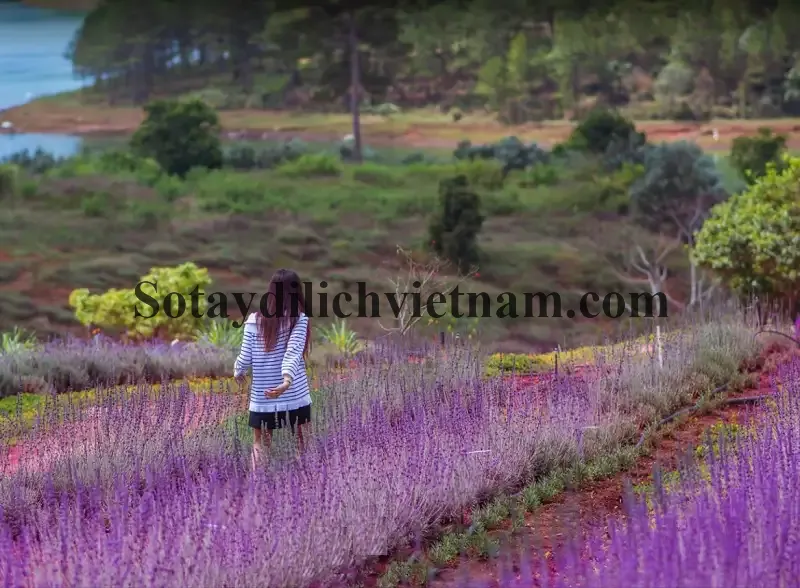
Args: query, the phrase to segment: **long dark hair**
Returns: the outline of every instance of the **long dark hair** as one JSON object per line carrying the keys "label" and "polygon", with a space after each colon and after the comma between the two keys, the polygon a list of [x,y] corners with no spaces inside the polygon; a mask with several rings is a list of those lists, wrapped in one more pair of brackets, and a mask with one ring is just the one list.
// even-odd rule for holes
{"label": "long dark hair", "polygon": [[[300,313],[306,313],[306,301],[302,289],[302,285],[296,272],[286,269],[280,269],[272,276],[266,298],[266,305],[262,304],[258,318],[259,329],[265,343],[265,350],[268,352],[274,349],[277,343],[280,332],[285,329],[288,338],[298,321]],[[309,319],[307,326],[306,339],[303,355],[307,358],[311,343],[311,327]]]}

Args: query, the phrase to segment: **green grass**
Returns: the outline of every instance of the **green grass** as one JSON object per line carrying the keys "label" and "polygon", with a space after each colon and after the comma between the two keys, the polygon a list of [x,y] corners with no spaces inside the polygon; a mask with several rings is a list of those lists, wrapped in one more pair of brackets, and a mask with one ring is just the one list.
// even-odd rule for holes
{"label": "green grass", "polygon": [[[609,261],[635,238],[645,241],[653,238],[616,211],[625,178],[612,175],[604,185],[591,162],[558,166],[527,173],[513,172],[499,188],[491,165],[444,161],[401,165],[384,155],[385,163],[367,162],[360,166],[339,163],[333,145],[274,169],[246,172],[227,170],[190,173],[186,181],[155,175],[148,169],[125,173],[110,172],[97,157],[79,159],[39,177],[26,177],[28,195],[15,198],[0,210],[0,248],[11,255],[0,263],[0,272],[14,287],[0,290],[0,330],[19,325],[35,328],[40,334],[60,334],[76,326],[66,301],[72,289],[86,287],[96,290],[131,286],[152,267],[192,261],[211,270],[214,292],[265,292],[270,273],[277,267],[293,267],[305,281],[328,281],[327,293],[344,290],[354,293],[358,281],[377,293],[391,291],[390,280],[405,271],[396,247],[422,252],[428,247],[428,224],[439,203],[438,181],[462,172],[476,180],[486,218],[479,240],[481,255],[479,275],[465,284],[461,291],[482,291],[494,296],[504,292],[560,291],[565,307],[576,306],[583,292],[627,291]],[[480,319],[479,336],[491,348],[528,353],[564,345],[594,344],[617,329],[629,329],[627,321],[575,321],[565,318],[515,320]],[[354,317],[351,325],[364,337],[385,333],[376,320]],[[670,265],[680,270],[683,260],[677,254]]]}

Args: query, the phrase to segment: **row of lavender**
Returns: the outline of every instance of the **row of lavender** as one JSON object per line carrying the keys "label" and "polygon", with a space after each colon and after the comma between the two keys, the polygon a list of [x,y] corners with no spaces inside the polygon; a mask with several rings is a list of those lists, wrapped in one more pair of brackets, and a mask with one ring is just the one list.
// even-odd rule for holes
{"label": "row of lavender", "polygon": [[8,353],[0,353],[0,398],[12,396],[20,392],[39,393],[57,393],[90,389],[97,385],[118,385],[195,377],[216,377],[230,375],[236,351],[230,347],[213,345],[205,342],[172,344],[159,342],[141,343],[123,343],[109,338],[97,337],[91,340],[69,339],[55,341],[29,348],[20,348]]}
{"label": "row of lavender", "polygon": [[[166,387],[157,394],[143,385],[140,395],[104,393],[105,404],[81,429],[94,428],[96,435],[59,435],[60,445],[69,449],[41,470],[22,470],[0,479],[0,550],[7,556],[0,564],[0,574],[11,586],[256,585],[283,588],[302,587],[388,550],[438,521],[483,498],[514,487],[561,464],[603,453],[633,438],[642,420],[674,409],[704,377],[709,383],[730,377],[756,349],[752,329],[725,317],[685,330],[665,354],[663,366],[646,356],[606,358],[608,376],[579,378],[565,376],[548,381],[541,397],[510,389],[504,381],[481,379],[478,360],[466,349],[441,351],[422,366],[400,361],[365,361],[347,378],[328,382],[316,407],[315,435],[302,455],[272,459],[264,470],[248,471],[248,448],[238,427],[219,427],[209,418],[194,427],[185,424],[186,389]],[[394,359],[408,356],[400,349]]]}
{"label": "row of lavender", "polygon": [[[695,462],[683,469],[678,484],[667,489],[657,481],[653,504],[648,505],[646,497],[630,497],[625,519],[609,521],[608,526],[589,533],[590,539],[573,544],[548,562],[538,553],[523,555],[517,574],[507,565],[500,565],[500,588],[586,588],[664,586],[679,588],[714,587],[796,587],[800,581],[800,428],[800,360],[780,366],[773,388],[775,400],[752,412],[745,424],[752,434],[721,437],[717,451],[709,444],[705,455],[709,456],[702,465]],[[463,584],[467,588],[487,588],[484,584],[465,578]]]}

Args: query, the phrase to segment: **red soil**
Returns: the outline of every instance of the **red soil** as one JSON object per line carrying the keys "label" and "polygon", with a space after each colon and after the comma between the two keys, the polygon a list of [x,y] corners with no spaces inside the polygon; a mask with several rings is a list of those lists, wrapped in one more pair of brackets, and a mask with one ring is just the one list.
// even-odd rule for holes
{"label": "red soil", "polygon": [[[500,541],[503,552],[509,554],[516,566],[521,552],[539,557],[566,545],[580,528],[585,538],[587,530],[595,529],[612,517],[622,517],[626,483],[637,485],[651,480],[654,466],[658,464],[665,471],[675,470],[687,451],[701,443],[709,427],[720,422],[734,422],[752,408],[746,405],[726,405],[704,414],[691,417],[671,428],[667,428],[654,440],[655,448],[649,455],[639,458],[633,468],[614,476],[559,495],[551,502],[525,515],[524,525],[512,533],[509,521],[489,535]],[[497,561],[472,558],[464,558],[448,566],[426,585],[433,588],[460,588],[467,577],[473,582],[483,582],[492,588],[499,586]],[[779,344],[765,349],[756,366],[750,366],[753,385],[750,389],[731,394],[727,398],[745,397],[771,394],[770,377],[778,366],[795,354]],[[392,561],[407,561],[414,551],[407,547],[389,557],[385,556],[377,559],[357,573],[357,578],[349,578],[365,588],[375,588]],[[538,388],[551,374],[517,377],[519,386]],[[592,373],[591,366],[580,366],[575,370],[576,375]],[[333,583],[325,588],[340,588],[339,584]],[[470,514],[466,512],[464,522],[468,523]],[[551,562],[548,567],[554,572]]]}

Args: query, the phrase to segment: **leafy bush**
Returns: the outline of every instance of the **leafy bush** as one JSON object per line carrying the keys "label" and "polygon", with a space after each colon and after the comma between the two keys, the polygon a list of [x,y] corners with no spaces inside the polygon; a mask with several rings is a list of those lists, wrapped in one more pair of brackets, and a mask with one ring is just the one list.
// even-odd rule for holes
{"label": "leafy bush", "polygon": [[[354,154],[355,144],[354,139],[350,138],[345,138],[339,145],[338,151],[341,161],[347,162],[351,162],[355,160]],[[379,160],[378,154],[373,149],[366,145],[362,144],[361,149],[362,160],[375,162]]]}
{"label": "leafy bush", "polygon": [[528,375],[546,372],[552,370],[552,365],[535,355],[519,354],[505,354],[500,353],[490,356],[486,364],[486,376],[493,377],[500,375]]}
{"label": "leafy bush", "polygon": [[201,343],[234,350],[238,353],[242,343],[244,330],[241,324],[239,327],[234,326],[234,321],[223,318],[219,318],[213,319],[209,318],[206,323],[199,328],[196,334],[196,340]]}
{"label": "leafy bush", "polygon": [[504,169],[499,162],[488,160],[469,160],[471,161],[460,162],[456,167],[456,173],[465,176],[470,184],[477,188],[484,188],[490,190],[497,190],[503,187],[505,174]]}
{"label": "leafy bush", "polygon": [[[196,287],[202,295],[202,288],[210,285],[211,281],[207,270],[189,262],[176,267],[155,267],[139,280],[136,288],[122,290],[111,289],[102,294],[92,294],[85,288],[74,290],[69,297],[69,305],[75,309],[76,318],[82,325],[115,331],[124,330],[128,337],[135,339],[163,338],[168,339],[194,337],[201,325],[201,317],[193,316],[190,295]],[[173,292],[181,294],[185,299],[186,307],[181,315],[175,318],[169,317],[164,307],[167,303],[166,296]],[[196,309],[201,316],[207,304],[205,296],[199,295]],[[173,295],[169,303],[175,306],[178,302]]]}
{"label": "leafy bush", "polygon": [[309,151],[308,145],[301,140],[293,139],[279,145],[258,149],[248,145],[242,145],[231,148],[225,156],[225,165],[237,170],[272,169],[285,162],[295,161]]}
{"label": "leafy bush", "polygon": [[643,175],[631,186],[630,195],[631,206],[637,218],[645,225],[655,230],[669,226],[681,233],[681,238],[688,239],[701,225],[705,214],[713,205],[726,199],[728,195],[714,158],[694,143],[681,141],[656,145],[647,151]]}
{"label": "leafy bush", "polygon": [[502,166],[504,176],[513,170],[524,170],[531,166],[549,161],[549,154],[535,143],[526,146],[516,137],[507,137],[494,144],[473,146],[470,141],[462,141],[454,152],[454,157],[460,160],[496,159]]}
{"label": "leafy bush", "polygon": [[787,136],[780,134],[774,135],[771,129],[762,127],[755,136],[737,136],[733,141],[730,157],[730,161],[748,183],[752,184],[765,175],[769,164],[774,164],[779,170],[783,164],[782,157],[786,150]]}
{"label": "leafy bush", "polygon": [[281,174],[289,177],[334,176],[340,176],[343,170],[341,162],[331,155],[326,153],[317,153],[313,154],[306,154],[293,161],[288,161],[280,165],[277,170]]}
{"label": "leafy bush", "polygon": [[178,101],[174,100],[159,100],[149,103],[145,108],[146,118],[131,138],[131,147],[134,153],[143,157],[153,157],[167,173],[183,177],[192,167],[220,168],[223,162],[219,122],[216,112],[201,100]]}
{"label": "leafy bush", "polygon": [[385,166],[375,164],[367,162],[352,169],[352,175],[353,179],[362,183],[387,188],[396,187],[403,184],[403,180],[400,174],[394,170]]}
{"label": "leafy bush", "polygon": [[0,355],[13,353],[25,350],[32,350],[38,348],[38,342],[34,333],[32,333],[16,327],[10,331],[0,333]]}
{"label": "leafy bush", "polygon": [[576,127],[565,144],[565,148],[580,151],[587,151],[601,156],[614,144],[632,146],[646,144],[646,135],[637,131],[634,124],[619,113],[604,109],[594,109]]}
{"label": "leafy bush", "polygon": [[697,234],[693,256],[696,262],[715,271],[735,290],[745,296],[755,293],[784,297],[793,302],[798,301],[798,277],[800,273],[800,158],[786,158],[782,171],[769,166],[766,175],[744,192],[733,196],[729,200],[714,207],[709,218]]}
{"label": "leafy bush", "polygon": [[540,163],[533,166],[526,171],[525,177],[520,185],[527,187],[550,186],[557,184],[559,181],[559,175],[558,170],[555,166],[547,164]]}
{"label": "leafy bush", "polygon": [[335,321],[332,325],[319,327],[319,333],[324,341],[334,346],[338,353],[348,358],[353,356],[364,348],[363,342],[359,340],[357,333],[348,327],[344,319]]}
{"label": "leafy bush", "polygon": [[466,271],[478,261],[477,236],[485,219],[481,212],[481,198],[471,189],[467,177],[462,175],[454,178],[441,181],[439,185],[439,208],[430,226],[429,230],[433,251],[458,265],[459,271]]}
{"label": "leafy bush", "polygon": [[599,191],[595,211],[603,210],[616,212],[620,214],[627,214],[629,210],[630,198],[629,194],[632,186],[644,175],[644,165],[625,163],[619,170],[610,174],[601,174],[595,177],[595,183]]}
{"label": "leafy bush", "polygon": [[19,184],[19,173],[20,169],[18,165],[9,163],[0,165],[0,199],[9,199],[15,197],[17,193]]}

